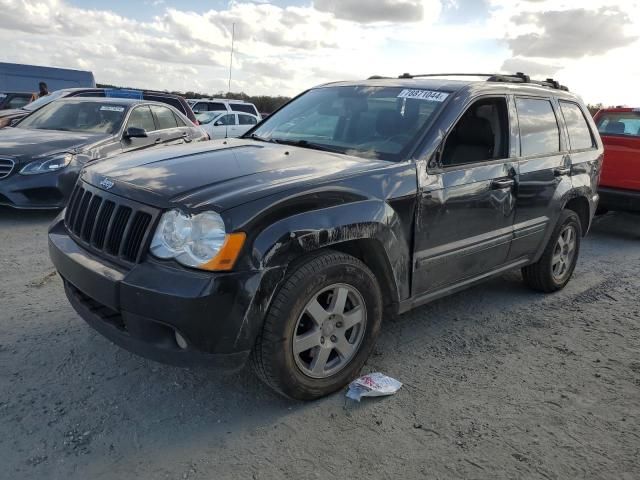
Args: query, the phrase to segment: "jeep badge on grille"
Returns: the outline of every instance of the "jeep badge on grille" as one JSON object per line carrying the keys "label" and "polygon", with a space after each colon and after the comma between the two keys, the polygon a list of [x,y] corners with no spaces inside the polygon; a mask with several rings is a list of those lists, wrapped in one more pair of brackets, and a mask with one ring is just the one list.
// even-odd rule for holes
{"label": "jeep badge on grille", "polygon": [[109,178],[104,178],[100,183],[99,185],[103,188],[107,190],[111,189],[114,186],[114,182],[108,179]]}

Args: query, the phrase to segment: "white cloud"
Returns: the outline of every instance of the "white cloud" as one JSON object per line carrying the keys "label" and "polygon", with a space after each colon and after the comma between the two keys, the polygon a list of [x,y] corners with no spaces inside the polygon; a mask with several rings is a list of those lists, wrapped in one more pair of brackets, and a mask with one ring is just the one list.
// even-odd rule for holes
{"label": "white cloud", "polygon": [[335,80],[366,78],[372,74],[391,75],[445,71],[525,71],[533,76],[554,76],[591,102],[640,104],[640,72],[634,59],[640,57],[640,41],[633,39],[640,31],[640,2],[632,0],[383,0],[372,2],[361,0],[310,0],[306,7],[280,7],[267,2],[233,1],[223,8],[199,12],[181,10],[178,3],[162,3],[163,14],[145,21],[128,19],[110,10],[108,1],[102,9],[94,10],[75,7],[63,0],[0,0],[0,41],[5,47],[2,60],[94,70],[97,81],[126,86],[213,93],[227,89],[231,27],[235,22],[236,40],[232,89],[252,94],[293,95],[318,83]]}

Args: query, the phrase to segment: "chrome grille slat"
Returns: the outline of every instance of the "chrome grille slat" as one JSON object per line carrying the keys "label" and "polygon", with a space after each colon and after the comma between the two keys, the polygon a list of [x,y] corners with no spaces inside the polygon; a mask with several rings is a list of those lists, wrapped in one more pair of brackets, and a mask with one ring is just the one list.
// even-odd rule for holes
{"label": "chrome grille slat", "polygon": [[0,157],[0,179],[6,178],[12,173],[15,166],[15,161],[12,159],[4,157]]}
{"label": "chrome grille slat", "polygon": [[90,250],[108,257],[116,262],[126,264],[138,263],[142,260],[148,240],[152,234],[151,230],[158,213],[155,209],[139,204],[79,181],[72,193],[65,215],[65,223],[68,231],[76,241]]}

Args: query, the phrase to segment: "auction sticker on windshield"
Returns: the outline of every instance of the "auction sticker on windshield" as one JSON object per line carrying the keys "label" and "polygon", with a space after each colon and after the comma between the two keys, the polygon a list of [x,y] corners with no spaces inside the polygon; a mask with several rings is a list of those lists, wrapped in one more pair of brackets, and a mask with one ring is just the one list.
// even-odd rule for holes
{"label": "auction sticker on windshield", "polygon": [[426,90],[414,89],[403,89],[398,96],[398,98],[404,98],[426,100],[426,101],[443,102],[447,98],[449,94],[442,92]]}
{"label": "auction sticker on windshield", "polygon": [[103,111],[123,112],[124,111],[124,107],[118,106],[101,106],[100,110]]}

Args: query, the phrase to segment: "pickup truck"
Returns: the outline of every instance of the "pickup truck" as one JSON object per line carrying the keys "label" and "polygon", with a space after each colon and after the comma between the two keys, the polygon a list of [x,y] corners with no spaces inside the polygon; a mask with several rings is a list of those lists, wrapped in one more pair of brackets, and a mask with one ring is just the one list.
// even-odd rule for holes
{"label": "pickup truck", "polygon": [[563,288],[570,280],[598,203],[597,184],[604,150],[596,128],[582,101],[555,81],[536,82],[522,74],[458,80],[443,76],[405,76],[328,84],[306,91],[240,138],[124,155],[84,167],[65,212],[55,220],[49,231],[50,256],[64,282],[67,297],[80,316],[110,340],[131,351],[156,360],[181,365],[204,363],[219,370],[238,369],[250,361],[260,378],[281,394],[306,401],[341,389],[360,372],[374,345],[384,317],[407,311],[513,269],[521,269],[526,285],[547,294]]}
{"label": "pickup truck", "polygon": [[594,117],[604,144],[605,156],[600,179],[599,193],[601,198],[600,203],[600,210],[640,211],[640,108],[607,108],[599,111]]}

